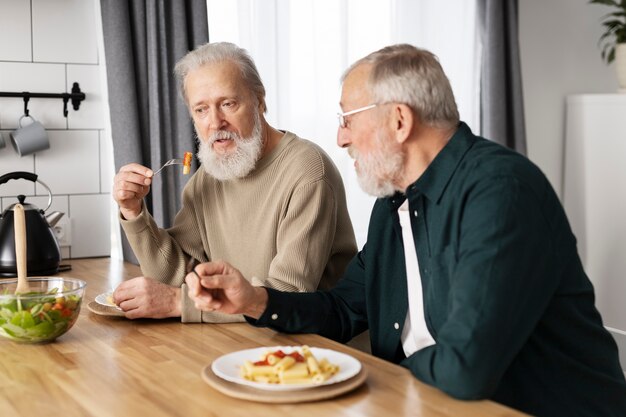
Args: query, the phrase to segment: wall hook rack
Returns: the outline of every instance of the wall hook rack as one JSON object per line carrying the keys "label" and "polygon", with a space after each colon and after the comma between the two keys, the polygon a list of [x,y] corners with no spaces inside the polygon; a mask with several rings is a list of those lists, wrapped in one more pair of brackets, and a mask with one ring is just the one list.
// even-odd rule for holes
{"label": "wall hook rack", "polygon": [[68,114],[67,106],[70,99],[74,110],[79,110],[81,101],[86,99],[85,93],[81,92],[80,87],[78,82],[74,82],[70,93],[44,93],[22,92],[0,92],[0,97],[6,97],[23,98],[24,104],[24,115],[29,116],[28,103],[31,98],[61,98],[63,101],[63,114],[66,118]]}

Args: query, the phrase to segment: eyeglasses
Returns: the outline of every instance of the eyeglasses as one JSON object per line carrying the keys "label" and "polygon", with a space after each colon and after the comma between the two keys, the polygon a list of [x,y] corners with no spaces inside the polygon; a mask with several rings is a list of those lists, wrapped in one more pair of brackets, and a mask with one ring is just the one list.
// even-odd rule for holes
{"label": "eyeglasses", "polygon": [[343,113],[337,113],[338,120],[340,128],[346,128],[347,126],[346,116],[352,115],[357,113],[377,107],[378,104],[372,104]]}

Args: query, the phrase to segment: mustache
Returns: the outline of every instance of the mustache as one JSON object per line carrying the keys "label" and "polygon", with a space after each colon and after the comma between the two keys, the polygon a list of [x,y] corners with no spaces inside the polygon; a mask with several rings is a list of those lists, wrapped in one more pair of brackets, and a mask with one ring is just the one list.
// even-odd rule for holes
{"label": "mustache", "polygon": [[236,141],[240,139],[240,136],[236,133],[223,130],[219,130],[221,131],[217,131],[210,135],[211,136],[208,138],[208,142],[211,146],[216,140],[223,140],[225,139],[230,140],[234,140]]}

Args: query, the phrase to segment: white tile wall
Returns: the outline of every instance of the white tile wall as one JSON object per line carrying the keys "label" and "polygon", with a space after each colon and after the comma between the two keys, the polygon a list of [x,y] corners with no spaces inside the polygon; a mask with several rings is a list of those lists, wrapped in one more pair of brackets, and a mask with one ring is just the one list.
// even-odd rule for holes
{"label": "white tile wall", "polygon": [[30,5],[30,0],[0,0],[0,58],[15,61],[32,61],[31,40],[31,28]]}
{"label": "white tile wall", "polygon": [[[102,27],[96,20],[97,0],[0,0],[0,91],[20,92],[24,91],[58,93],[71,91],[73,82],[78,82],[86,97],[77,112],[68,104],[68,118],[63,117],[63,101],[59,99],[30,99],[29,112],[47,128],[51,149],[21,158],[15,152],[10,142],[9,133],[16,128],[23,111],[23,100],[19,98],[0,98],[0,130],[6,142],[6,147],[0,149],[0,175],[15,171],[34,172],[49,186],[54,196],[50,211],[65,212],[71,224],[71,246],[61,247],[63,259],[96,256],[108,256],[110,252],[111,195],[113,171],[111,138],[106,129],[104,114],[109,110],[104,100],[101,73],[105,69],[99,64],[96,28]],[[43,209],[47,204],[47,192],[39,185],[23,179],[0,185],[0,210],[16,202],[17,194],[27,195],[27,201]]]}
{"label": "white tile wall", "polygon": [[[50,150],[36,154],[35,159],[36,170],[39,177],[55,194],[86,193],[100,193],[100,185],[99,136],[97,130],[88,131],[80,130],[66,130],[62,131],[48,131],[50,142]],[[38,185],[36,189],[37,196],[46,192],[44,188]],[[59,161],[62,156],[62,163]]]}
{"label": "white tile wall", "polygon": [[111,193],[113,185],[113,180],[115,173],[113,157],[113,151],[112,140],[110,136],[105,134],[105,131],[100,131],[100,183],[100,193]]}
{"label": "white tile wall", "polygon": [[103,97],[100,86],[100,66],[90,65],[67,65],[67,82],[66,91],[70,92],[74,82],[78,82],[82,92],[86,94],[86,99],[80,103],[79,111],[72,111],[71,101],[68,104],[68,127],[71,129],[82,129],[86,128],[95,129],[104,129],[103,104]]}
{"label": "white tile wall", "polygon": [[107,194],[99,194],[95,195],[70,195],[70,201],[72,228],[72,257],[76,258],[94,256],[109,256],[111,248],[110,234],[111,226],[109,218],[111,196]]}
{"label": "white tile wall", "polygon": [[34,61],[47,62],[79,63],[98,64],[96,23],[95,22],[96,16],[95,12],[96,2],[92,0],[32,0],[33,52]]}
{"label": "white tile wall", "polygon": [[[8,146],[0,150],[0,176],[10,172],[21,171],[34,172],[34,157],[32,156],[18,157],[11,145],[6,145]],[[35,195],[35,186],[33,182],[22,179],[17,180],[10,180],[0,186],[0,197],[14,197],[20,194],[29,195]],[[8,134],[4,135],[8,141]]]}
{"label": "white tile wall", "polygon": [[[12,62],[1,62],[2,58],[0,55],[0,91],[13,92],[21,92],[26,91],[48,93],[60,93],[66,91],[65,87],[66,83],[65,65],[61,64],[20,63]],[[67,124],[62,112],[63,106],[62,100],[43,99],[31,98],[28,104],[29,114],[49,128],[66,128]],[[0,98],[0,129],[17,129],[19,119],[24,113],[24,104],[22,98]]]}

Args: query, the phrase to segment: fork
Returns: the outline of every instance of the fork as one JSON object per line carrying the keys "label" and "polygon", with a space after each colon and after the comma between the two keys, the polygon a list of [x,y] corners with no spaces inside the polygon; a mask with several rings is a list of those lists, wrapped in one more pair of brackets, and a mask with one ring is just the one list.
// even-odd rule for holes
{"label": "fork", "polygon": [[154,176],[166,167],[168,166],[175,165],[181,165],[183,164],[183,160],[181,159],[170,159],[162,165],[159,169],[155,171],[153,169],[153,176]]}

